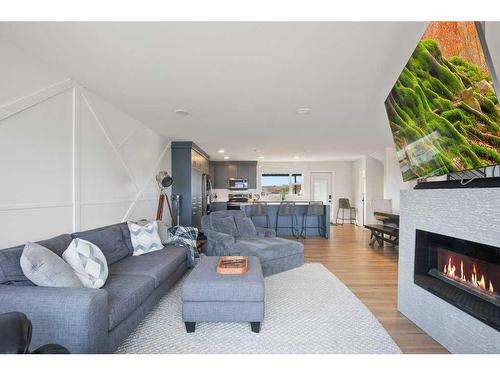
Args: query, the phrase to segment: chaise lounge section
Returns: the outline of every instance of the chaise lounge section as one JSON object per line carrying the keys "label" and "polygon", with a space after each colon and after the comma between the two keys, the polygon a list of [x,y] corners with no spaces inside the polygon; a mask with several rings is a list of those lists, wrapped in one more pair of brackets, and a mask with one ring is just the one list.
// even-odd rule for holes
{"label": "chaise lounge section", "polygon": [[205,253],[210,256],[234,255],[255,256],[259,258],[262,267],[263,275],[267,276],[286,271],[303,265],[304,261],[304,248],[303,244],[299,242],[277,237],[274,230],[266,228],[255,227],[255,233],[249,235],[248,233],[243,234],[239,232],[229,234],[231,231],[225,233],[216,230],[217,220],[223,219],[228,217],[238,220],[238,218],[246,218],[245,212],[241,210],[227,210],[225,211],[216,211],[202,218],[202,228],[203,232],[207,237],[208,241],[204,248]]}
{"label": "chaise lounge section", "polygon": [[73,353],[109,353],[114,351],[136,326],[187,270],[187,253],[184,247],[166,245],[164,249],[139,256],[132,256],[133,249],[127,224],[121,223],[88,231],[70,234],[65,234],[38,243],[60,256],[66,249],[74,237],[88,240],[99,246],[105,255],[108,263],[109,275],[105,285],[100,289],[78,288],[43,287],[36,286],[25,277],[19,263],[25,245],[0,250],[0,313],[18,311],[26,314],[33,324],[32,348],[53,342],[63,345]]}

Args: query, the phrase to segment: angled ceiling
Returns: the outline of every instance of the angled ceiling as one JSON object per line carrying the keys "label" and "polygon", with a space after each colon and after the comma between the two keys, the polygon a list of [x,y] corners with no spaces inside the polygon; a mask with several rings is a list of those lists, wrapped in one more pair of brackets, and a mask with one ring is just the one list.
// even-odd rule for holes
{"label": "angled ceiling", "polygon": [[[363,154],[369,154],[392,145],[383,103],[389,91],[425,29],[426,23],[351,22],[303,23],[138,23],[0,23],[0,36],[70,76],[126,112],[162,134],[179,139],[195,141],[215,159],[222,157],[216,151],[222,147],[232,159],[255,160],[261,155],[270,161],[287,161],[299,156],[302,161],[353,159]],[[312,109],[308,115],[297,115],[296,110],[303,107]],[[174,110],[180,108],[188,110],[189,116],[175,115]],[[493,49],[500,51],[499,41],[495,39]],[[492,28],[492,35],[499,29],[496,23]]]}

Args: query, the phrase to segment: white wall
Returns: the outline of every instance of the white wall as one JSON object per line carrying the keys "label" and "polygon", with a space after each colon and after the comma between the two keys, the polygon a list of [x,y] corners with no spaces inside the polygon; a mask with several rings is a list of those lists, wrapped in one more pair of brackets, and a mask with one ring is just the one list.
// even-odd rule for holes
{"label": "white wall", "polygon": [[257,192],[261,192],[260,179],[261,174],[266,173],[304,173],[304,190],[303,199],[306,200],[310,199],[310,190],[311,172],[333,172],[333,179],[332,204],[331,209],[336,212],[339,198],[346,198],[351,199],[352,188],[351,167],[351,162],[347,161],[327,161],[323,162],[258,162]]}
{"label": "white wall", "polygon": [[415,183],[405,182],[404,183],[397,158],[396,150],[393,148],[386,148],[385,151],[384,176],[384,199],[392,199],[392,209],[395,213],[400,211],[400,194],[401,190],[406,190],[412,188]]}
{"label": "white wall", "polygon": [[0,39],[0,80],[2,84],[0,92],[0,225],[0,248],[46,238],[54,235],[101,226],[130,219],[155,218],[158,192],[154,179],[156,172],[161,169],[170,170],[170,152],[169,141],[65,76],[53,71],[24,53]]}
{"label": "white wall", "polygon": [[366,181],[365,172],[365,159],[364,157],[351,162],[352,190],[352,197],[351,206],[356,207],[357,217],[357,224],[362,226],[364,223],[364,202],[363,202],[365,194],[365,179]]}
{"label": "white wall", "polygon": [[365,163],[366,183],[365,192],[365,223],[369,224],[378,223],[373,214],[373,209],[372,204],[373,200],[384,198],[384,163],[370,156],[365,156]]}

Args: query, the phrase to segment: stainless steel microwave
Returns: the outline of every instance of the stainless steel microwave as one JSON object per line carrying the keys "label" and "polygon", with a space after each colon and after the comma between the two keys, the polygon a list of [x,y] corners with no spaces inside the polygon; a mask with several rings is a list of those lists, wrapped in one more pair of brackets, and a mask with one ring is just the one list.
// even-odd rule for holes
{"label": "stainless steel microwave", "polygon": [[229,178],[228,181],[228,189],[233,190],[247,190],[248,188],[248,181],[247,179],[233,178]]}

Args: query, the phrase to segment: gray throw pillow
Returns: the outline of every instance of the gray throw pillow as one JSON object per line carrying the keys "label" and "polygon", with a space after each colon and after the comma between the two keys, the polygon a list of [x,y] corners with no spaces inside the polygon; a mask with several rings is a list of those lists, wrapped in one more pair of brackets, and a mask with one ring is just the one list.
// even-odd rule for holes
{"label": "gray throw pillow", "polygon": [[238,232],[234,218],[231,216],[226,216],[228,217],[219,218],[215,218],[212,220],[212,224],[213,228],[215,231],[223,233],[236,237],[239,235]]}
{"label": "gray throw pillow", "polygon": [[246,217],[236,217],[235,220],[236,226],[240,237],[244,238],[245,237],[256,237],[257,235],[257,231],[254,224],[250,218]]}
{"label": "gray throw pillow", "polygon": [[82,283],[73,270],[64,260],[52,251],[39,244],[28,242],[25,246],[20,259],[20,265],[26,277],[36,285],[48,287],[83,287]]}

